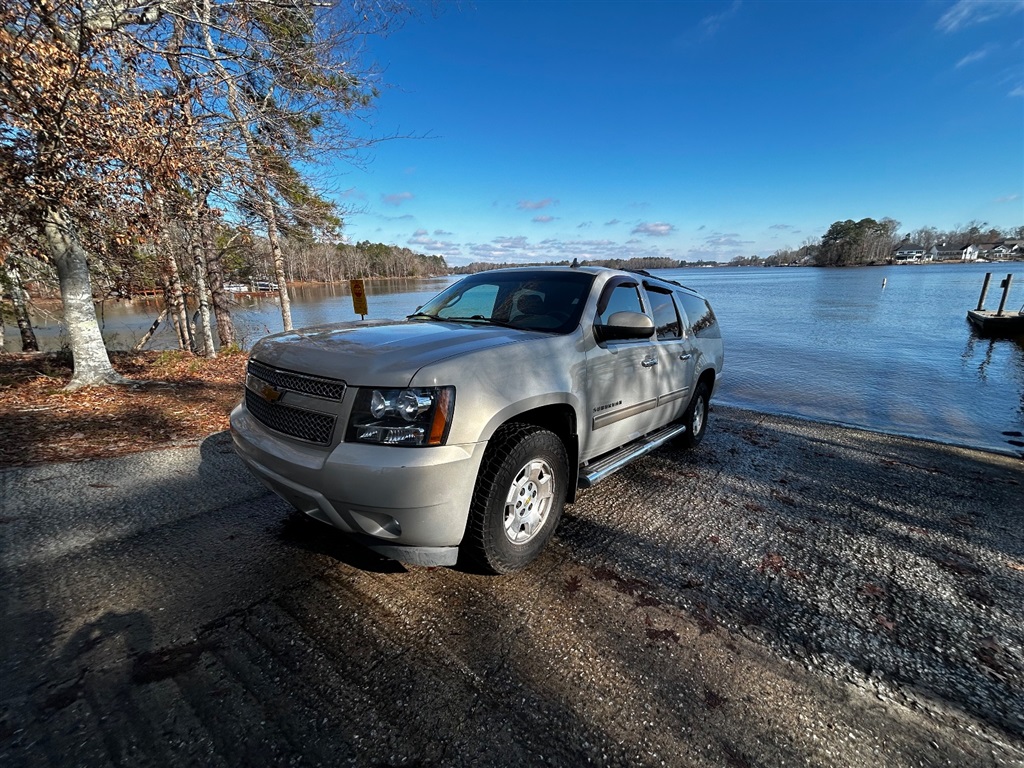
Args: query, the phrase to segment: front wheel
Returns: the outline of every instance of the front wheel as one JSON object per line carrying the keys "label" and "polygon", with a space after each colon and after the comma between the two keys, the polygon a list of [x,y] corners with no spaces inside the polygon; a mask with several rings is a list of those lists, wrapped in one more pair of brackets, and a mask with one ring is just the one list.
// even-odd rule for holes
{"label": "front wheel", "polygon": [[493,573],[504,574],[523,568],[537,556],[550,539],[561,517],[567,490],[568,464],[563,442],[552,432],[531,425],[514,423],[501,427],[491,439],[481,466],[471,507],[467,534],[468,554],[482,566]]}
{"label": "front wheel", "polygon": [[686,433],[679,438],[679,445],[685,449],[695,448],[702,440],[707,429],[710,393],[707,384],[702,381],[697,386],[690,403],[683,417],[683,422],[687,428]]}

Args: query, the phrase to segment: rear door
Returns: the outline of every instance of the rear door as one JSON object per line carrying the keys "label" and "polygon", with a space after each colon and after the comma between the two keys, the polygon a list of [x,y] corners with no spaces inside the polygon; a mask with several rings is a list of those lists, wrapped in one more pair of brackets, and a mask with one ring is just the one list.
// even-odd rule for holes
{"label": "rear door", "polygon": [[687,406],[693,390],[694,372],[694,353],[692,340],[685,331],[685,315],[679,309],[671,291],[664,287],[645,281],[645,287],[656,326],[654,341],[658,362],[656,367],[658,400],[654,423],[655,427],[663,426],[681,417]]}

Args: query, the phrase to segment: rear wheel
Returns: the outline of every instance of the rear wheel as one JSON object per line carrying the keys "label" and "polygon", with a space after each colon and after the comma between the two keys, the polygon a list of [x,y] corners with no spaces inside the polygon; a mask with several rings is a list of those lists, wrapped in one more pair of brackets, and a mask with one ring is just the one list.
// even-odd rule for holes
{"label": "rear wheel", "polygon": [[566,453],[562,441],[552,432],[531,425],[515,423],[501,427],[492,438],[485,454],[478,478],[470,513],[467,541],[471,555],[481,566],[494,573],[508,573],[524,567],[538,555],[550,539],[560,519],[566,498],[568,470]]}
{"label": "rear wheel", "polygon": [[702,381],[698,384],[682,421],[687,426],[687,432],[677,440],[679,445],[685,449],[695,448],[702,440],[707,429],[710,391],[706,383]]}

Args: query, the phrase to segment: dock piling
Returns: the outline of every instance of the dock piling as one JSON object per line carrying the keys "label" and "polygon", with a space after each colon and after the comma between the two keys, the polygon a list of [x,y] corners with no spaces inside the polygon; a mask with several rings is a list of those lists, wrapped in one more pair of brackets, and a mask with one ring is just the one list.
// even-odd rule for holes
{"label": "dock piling", "polygon": [[998,310],[995,316],[1002,316],[1012,281],[1013,276],[1011,272],[1007,276],[1005,280],[1000,283],[1003,290]]}
{"label": "dock piling", "polygon": [[984,309],[984,305],[991,280],[992,273],[988,272],[985,276],[978,304],[975,311],[981,311]]}

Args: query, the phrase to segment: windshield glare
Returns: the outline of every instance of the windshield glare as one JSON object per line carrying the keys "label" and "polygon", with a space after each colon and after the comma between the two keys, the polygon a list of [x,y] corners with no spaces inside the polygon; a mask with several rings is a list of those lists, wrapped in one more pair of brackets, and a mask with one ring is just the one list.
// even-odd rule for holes
{"label": "windshield glare", "polygon": [[550,272],[524,270],[513,273],[480,273],[468,277],[450,287],[420,308],[415,317],[428,316],[443,320],[457,320],[471,322],[488,322],[530,330],[567,333],[578,325],[594,276],[586,273]]}

